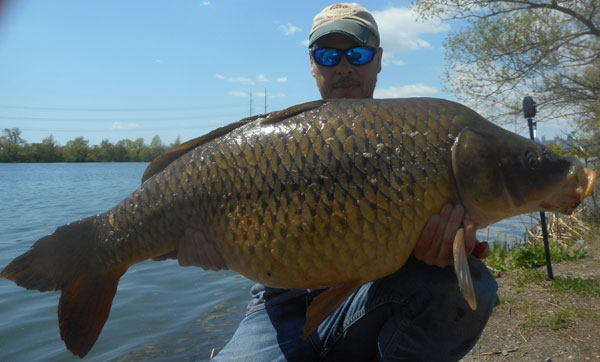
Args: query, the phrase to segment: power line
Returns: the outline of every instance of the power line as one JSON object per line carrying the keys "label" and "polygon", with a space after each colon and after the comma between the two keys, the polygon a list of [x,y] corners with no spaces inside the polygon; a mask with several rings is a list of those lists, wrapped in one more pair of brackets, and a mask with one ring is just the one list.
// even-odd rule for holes
{"label": "power line", "polygon": [[83,130],[65,129],[54,129],[50,130],[34,128],[18,128],[24,132],[45,132],[54,133],[58,132],[71,133],[78,133],[82,134],[89,133],[107,133],[114,132],[116,133],[124,131],[147,132],[161,131],[170,130],[190,130],[194,129],[203,130],[203,132],[207,132],[211,130],[210,128],[206,130],[206,126],[186,126],[176,127],[171,126],[167,127],[144,127],[128,129],[87,129]]}
{"label": "power line", "polygon": [[157,111],[167,111],[190,110],[201,110],[215,108],[229,108],[233,106],[243,107],[243,104],[237,103],[235,104],[209,105],[204,106],[176,107],[139,108],[87,108],[65,107],[51,107],[29,106],[0,105],[0,109],[32,110],[51,111],[65,111],[88,112],[134,112]]}
{"label": "power line", "polygon": [[65,122],[132,122],[155,121],[165,121],[188,120],[203,120],[218,117],[243,117],[243,112],[238,113],[220,114],[213,115],[191,116],[167,117],[161,117],[125,118],[118,117],[106,118],[63,118],[41,117],[24,117],[0,116],[0,120],[11,120],[34,121],[49,121],[56,122],[54,121]]}

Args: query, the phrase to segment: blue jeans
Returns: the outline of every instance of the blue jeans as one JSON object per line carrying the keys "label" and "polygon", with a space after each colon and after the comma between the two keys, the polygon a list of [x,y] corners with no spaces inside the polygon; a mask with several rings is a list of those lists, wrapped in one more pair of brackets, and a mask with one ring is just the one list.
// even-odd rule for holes
{"label": "blue jeans", "polygon": [[471,310],[459,290],[453,267],[441,268],[428,266],[412,257],[399,271],[389,276],[363,285],[329,316],[307,340],[301,340],[307,307],[320,291],[274,289],[257,284],[252,289],[252,299],[248,307],[248,311],[231,340],[213,361],[426,361],[457,361],[469,352],[479,338],[495,306],[499,303],[496,281],[482,262],[472,257],[469,261],[478,304],[476,312]]}

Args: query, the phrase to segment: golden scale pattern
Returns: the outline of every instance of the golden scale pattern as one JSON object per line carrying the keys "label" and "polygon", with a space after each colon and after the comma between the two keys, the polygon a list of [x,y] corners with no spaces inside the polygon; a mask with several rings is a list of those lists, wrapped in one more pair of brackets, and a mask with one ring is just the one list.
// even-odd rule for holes
{"label": "golden scale pattern", "polygon": [[[450,166],[450,148],[454,138],[463,125],[451,123],[448,115],[461,115],[462,109],[449,110],[447,105],[424,100],[407,102],[375,100],[351,101],[339,100],[272,124],[250,123],[204,145],[180,158],[108,213],[107,217],[124,240],[135,234],[140,247],[167,252],[175,248],[186,227],[190,225],[203,230],[221,252],[229,267],[253,279],[273,286],[296,287],[319,287],[357,279],[372,280],[388,274],[399,268],[410,254],[426,220],[445,203],[456,199]],[[130,250],[113,251],[133,258],[135,247],[129,246]],[[147,258],[155,255],[136,255]]]}

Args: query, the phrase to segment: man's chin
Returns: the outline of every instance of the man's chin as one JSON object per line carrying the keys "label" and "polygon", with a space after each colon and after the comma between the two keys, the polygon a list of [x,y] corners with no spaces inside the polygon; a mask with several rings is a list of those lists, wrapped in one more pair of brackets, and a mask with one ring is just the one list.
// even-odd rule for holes
{"label": "man's chin", "polygon": [[338,88],[334,89],[332,93],[333,97],[331,98],[345,98],[349,99],[358,98],[362,98],[360,92],[360,88],[358,87],[345,87],[343,88]]}

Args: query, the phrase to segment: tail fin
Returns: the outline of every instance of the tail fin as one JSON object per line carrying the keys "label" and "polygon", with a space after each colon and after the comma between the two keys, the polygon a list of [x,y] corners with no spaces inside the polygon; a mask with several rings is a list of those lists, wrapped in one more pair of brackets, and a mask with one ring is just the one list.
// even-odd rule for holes
{"label": "tail fin", "polygon": [[120,277],[125,273],[127,267],[111,264],[96,253],[98,244],[98,215],[58,228],[55,233],[38,240],[29,251],[16,258],[1,272],[0,276],[13,281],[24,288],[42,291],[61,290],[62,294],[58,305],[58,317],[61,336],[67,347],[73,353],[81,357],[85,356],[95,343],[108,317]]}

